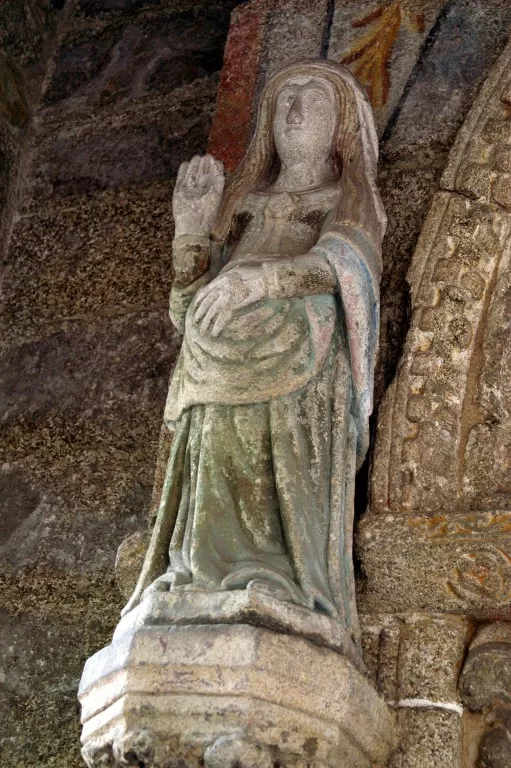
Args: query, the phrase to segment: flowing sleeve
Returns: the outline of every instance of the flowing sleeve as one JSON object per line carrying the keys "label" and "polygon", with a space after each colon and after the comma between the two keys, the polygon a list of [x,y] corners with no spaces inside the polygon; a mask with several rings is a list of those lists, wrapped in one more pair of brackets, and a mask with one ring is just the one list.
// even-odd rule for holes
{"label": "flowing sleeve", "polygon": [[381,273],[381,264],[379,252],[361,230],[355,227],[346,226],[333,232],[327,232],[321,236],[317,244],[312,250],[325,258],[329,264],[335,277],[344,312],[350,357],[353,388],[352,414],[356,422],[358,435],[357,446],[357,459],[359,467],[364,459],[369,443],[369,419],[373,406],[374,368],[378,350],[379,312],[379,285]]}
{"label": "flowing sleeve", "polygon": [[221,268],[224,255],[224,244],[212,243],[209,238],[195,235],[183,235],[173,240],[173,266],[174,278],[170,295],[169,312],[171,321],[180,333],[184,332],[186,313],[196,293],[216,275]]}
{"label": "flowing sleeve", "polygon": [[196,280],[187,286],[183,287],[174,284],[170,292],[169,309],[170,318],[174,326],[180,333],[184,333],[186,313],[196,293],[211,280],[211,274],[209,271],[202,275]]}

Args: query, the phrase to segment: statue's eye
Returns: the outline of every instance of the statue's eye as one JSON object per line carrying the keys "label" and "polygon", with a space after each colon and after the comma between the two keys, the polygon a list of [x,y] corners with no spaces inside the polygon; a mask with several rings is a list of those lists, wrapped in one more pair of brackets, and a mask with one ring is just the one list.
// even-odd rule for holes
{"label": "statue's eye", "polygon": [[280,103],[286,104],[290,104],[292,101],[294,97],[293,92],[289,90],[284,90],[286,91],[281,92],[278,99]]}

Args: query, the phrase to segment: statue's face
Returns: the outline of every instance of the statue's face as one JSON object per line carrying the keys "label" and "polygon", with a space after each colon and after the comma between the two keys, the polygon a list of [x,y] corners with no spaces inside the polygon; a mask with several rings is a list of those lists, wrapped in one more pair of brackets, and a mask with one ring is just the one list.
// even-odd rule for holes
{"label": "statue's face", "polygon": [[330,155],[336,123],[336,102],[333,88],[328,81],[319,77],[302,77],[289,78],[283,85],[277,96],[273,128],[275,144],[280,159],[285,165],[314,157],[323,162]]}

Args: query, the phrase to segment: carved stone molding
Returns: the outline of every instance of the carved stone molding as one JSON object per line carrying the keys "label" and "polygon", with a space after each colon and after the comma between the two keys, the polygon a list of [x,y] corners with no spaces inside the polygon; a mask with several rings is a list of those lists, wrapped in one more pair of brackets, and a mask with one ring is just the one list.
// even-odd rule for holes
{"label": "carved stone molding", "polygon": [[479,747],[478,768],[507,768],[511,763],[511,624],[497,622],[480,630],[472,643],[461,674],[459,686],[461,699],[470,710],[483,713],[485,723],[488,729],[482,738]]}
{"label": "carved stone molding", "polygon": [[511,232],[511,43],[486,81],[458,137],[442,180],[443,191],[437,194],[420,237],[408,277],[412,301],[411,325],[399,369],[380,410],[372,480],[371,510],[375,512],[442,512],[446,509],[497,509],[508,504],[510,482],[507,455],[511,438],[511,403],[509,334],[511,295],[509,264],[509,236]]}
{"label": "carved stone molding", "polygon": [[397,613],[416,610],[444,611],[471,616],[480,620],[490,620],[498,617],[511,620],[511,512],[506,510],[480,511],[470,512],[448,512],[431,515],[424,514],[396,515],[368,515],[362,519],[358,533],[358,551],[363,561],[367,579],[367,587],[359,596],[358,603],[363,613],[376,613],[384,604],[387,611]]}
{"label": "carved stone molding", "polygon": [[88,659],[80,685],[83,757],[90,768],[177,768],[323,768],[370,768],[373,764],[383,765],[395,745],[394,716],[363,674],[339,653],[292,635],[283,635],[249,625],[141,625],[138,621],[116,636],[112,644]]}

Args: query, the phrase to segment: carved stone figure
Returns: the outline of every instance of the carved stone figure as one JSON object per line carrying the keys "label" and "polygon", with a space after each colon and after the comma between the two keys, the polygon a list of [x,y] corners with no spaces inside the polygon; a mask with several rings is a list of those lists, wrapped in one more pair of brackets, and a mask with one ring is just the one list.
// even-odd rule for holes
{"label": "carved stone figure", "polygon": [[170,303],[171,318],[185,337],[169,391],[165,420],[174,433],[161,504],[139,582],[109,645],[87,661],[80,685],[83,755],[90,768],[135,764],[149,768],[273,768],[366,768],[384,763],[395,744],[394,717],[363,673],[354,591],[352,548],[354,477],[367,449],[378,326],[380,249],[386,219],[375,183],[377,143],[371,111],[360,87],[346,68],[327,61],[308,61],[288,66],[270,80],[264,91],[253,143],[225,191],[222,167],[211,157],[195,158],[180,168],[173,203],[177,229],[173,249],[175,276]]}
{"label": "carved stone figure", "polygon": [[368,420],[372,407],[373,369],[377,347],[381,240],[387,223],[375,182],[377,143],[372,114],[363,91],[347,69],[328,61],[306,61],[286,67],[270,80],[263,93],[253,141],[224,193],[223,167],[210,156],[196,157],[180,167],[173,200],[176,228],[173,252],[176,273],[170,301],[171,319],[185,337],[169,391],[165,419],[174,436],[159,512],[143,570],[126,612],[139,602],[145,590],[259,590],[338,618],[358,640],[352,564],[353,480],[368,446]]}
{"label": "carved stone figure", "polygon": [[511,624],[503,622],[496,622],[480,628],[471,644],[460,678],[460,695],[464,704],[472,711],[484,713],[483,723],[486,728],[480,741],[477,768],[507,768],[511,763]]}

